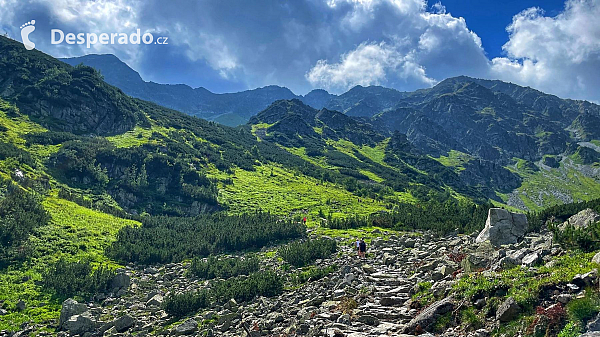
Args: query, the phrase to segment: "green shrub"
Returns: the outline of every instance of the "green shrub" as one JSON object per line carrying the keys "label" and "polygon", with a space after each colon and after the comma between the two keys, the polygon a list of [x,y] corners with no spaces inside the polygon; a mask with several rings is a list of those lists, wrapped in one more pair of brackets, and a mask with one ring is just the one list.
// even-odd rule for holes
{"label": "green shrub", "polygon": [[600,299],[597,294],[592,291],[588,289],[585,297],[574,299],[567,304],[567,311],[572,321],[584,322],[593,317],[600,311]]}
{"label": "green shrub", "polygon": [[175,262],[188,258],[203,257],[219,253],[261,248],[271,243],[300,237],[305,234],[306,227],[292,220],[284,221],[271,214],[259,212],[255,213],[232,216],[221,214],[203,215],[195,217],[141,217],[142,227],[124,227],[117,233],[117,239],[107,250],[107,255],[123,262],[139,262],[145,264]]}
{"label": "green shrub", "polygon": [[459,201],[452,198],[442,202],[432,198],[431,200],[417,204],[401,203],[395,206],[392,212],[380,214],[379,213],[368,216],[358,216],[336,219],[329,219],[323,226],[333,229],[347,229],[374,226],[399,230],[431,230],[443,235],[457,229],[461,233],[470,233],[481,230],[486,219],[489,208],[494,206],[490,204],[483,204],[479,205],[469,201]]}
{"label": "green shrub", "polygon": [[204,260],[197,258],[193,259],[189,268],[188,272],[193,275],[200,278],[205,279],[221,278],[225,279],[240,275],[247,275],[258,270],[259,268],[259,259],[255,256],[249,256],[242,258],[238,257],[234,258],[223,257],[219,258],[211,255],[208,259]]}
{"label": "green shrub", "polygon": [[19,162],[30,166],[31,167],[35,167],[35,161],[28,152],[15,146],[15,145],[10,143],[0,142],[0,161],[9,158],[16,158]]}
{"label": "green shrub", "polygon": [[214,303],[223,303],[231,299],[241,302],[252,300],[255,296],[275,296],[283,293],[283,279],[279,275],[272,271],[261,271],[245,276],[241,276],[222,281],[215,282],[210,289],[204,289],[202,290],[169,295],[163,303],[163,308],[167,313],[176,317],[182,317],[197,312],[199,309],[208,307]]}
{"label": "green shrub", "polygon": [[557,336],[558,337],[575,337],[580,336],[581,328],[579,324],[580,323],[570,322],[565,325],[565,326],[560,332]]}
{"label": "green shrub", "polygon": [[248,277],[242,276],[218,282],[212,286],[212,294],[217,302],[224,302],[233,298],[239,302],[252,300],[256,296],[265,296],[267,297],[279,295],[283,292],[283,280],[281,276],[272,271],[262,271],[251,274]]}
{"label": "green shrub", "polygon": [[592,252],[600,249],[600,222],[596,222],[595,224],[590,224],[585,228],[576,227],[570,224],[563,228],[560,228],[559,225],[551,225],[550,228],[553,232],[555,241],[564,248],[569,250],[578,249],[585,252]]}
{"label": "green shrub", "polygon": [[94,269],[89,261],[81,261],[69,262],[64,259],[61,259],[54,264],[46,269],[43,273],[43,286],[47,289],[53,291],[57,297],[61,298],[76,297],[80,297],[86,299],[98,293],[106,292],[110,290],[111,282],[115,275],[114,271],[104,266],[100,266]]}
{"label": "green shrub", "polygon": [[42,206],[40,197],[32,193],[26,192],[11,183],[4,184],[6,190],[4,198],[0,199],[0,268],[14,260],[22,260],[28,257],[28,251],[23,245],[35,228],[46,225],[50,220],[50,216]]}
{"label": "green shrub", "polygon": [[320,279],[339,269],[337,265],[333,265],[323,268],[319,268],[312,266],[307,269],[290,275],[290,282],[295,285],[299,285],[305,283],[309,281],[315,281]]}
{"label": "green shrub", "polygon": [[179,294],[171,294],[164,299],[162,307],[167,314],[177,317],[182,317],[197,312],[199,309],[208,307],[211,304],[209,290],[200,290],[193,292],[186,292]]}
{"label": "green shrub", "polygon": [[328,258],[333,253],[337,250],[337,241],[327,238],[321,238],[316,240],[310,240],[299,242],[293,242],[279,249],[278,254],[287,262],[297,267],[303,267],[318,259]]}
{"label": "green shrub", "polygon": [[483,322],[480,317],[476,314],[475,310],[471,307],[466,309],[462,311],[461,317],[461,321],[466,328],[473,329],[478,329],[482,327],[483,326]]}

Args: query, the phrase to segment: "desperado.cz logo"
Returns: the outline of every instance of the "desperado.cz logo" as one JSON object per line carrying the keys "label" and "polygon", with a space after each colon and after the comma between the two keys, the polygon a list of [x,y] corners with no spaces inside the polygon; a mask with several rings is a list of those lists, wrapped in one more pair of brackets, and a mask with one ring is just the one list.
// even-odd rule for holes
{"label": "desperado.cz logo", "polygon": [[[63,43],[74,45],[84,45],[88,48],[98,43],[105,45],[112,44],[110,45],[145,44],[151,44],[168,45],[168,37],[163,36],[155,38],[153,34],[149,32],[142,34],[140,28],[131,34],[121,33],[69,33],[65,33],[59,29],[51,29],[51,44],[55,45]],[[35,29],[35,20],[31,20],[20,27],[22,42],[27,50],[31,50],[35,48],[35,43],[30,40],[29,36]]]}

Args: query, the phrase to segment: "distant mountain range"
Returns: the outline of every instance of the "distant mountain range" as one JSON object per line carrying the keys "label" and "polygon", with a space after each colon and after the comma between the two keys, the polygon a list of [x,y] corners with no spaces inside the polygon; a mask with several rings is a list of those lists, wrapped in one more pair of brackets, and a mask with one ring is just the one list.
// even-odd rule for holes
{"label": "distant mountain range", "polygon": [[[216,94],[204,88],[192,88],[186,85],[167,85],[143,81],[139,74],[112,55],[88,55],[81,57],[62,60],[73,65],[83,63],[99,70],[107,82],[120,88],[127,94],[199,117],[232,126],[248,124],[257,137],[295,151],[301,151],[317,161],[331,149],[331,142],[346,140],[357,146],[375,146],[391,137],[398,143],[409,142],[410,148],[402,152],[419,156],[422,169],[415,163],[408,165],[429,173],[438,169],[422,158],[428,156],[453,169],[459,178],[444,179],[446,183],[458,189],[457,182],[480,189],[487,197],[503,201],[520,208],[535,208],[549,204],[583,199],[579,187],[600,180],[600,106],[584,101],[564,99],[530,88],[495,80],[483,80],[463,76],[446,79],[431,88],[408,92],[377,86],[357,86],[342,94],[335,95],[321,89],[314,90],[303,96],[295,94],[285,87],[271,86],[236,93]],[[538,190],[528,183],[532,179],[541,184],[549,184],[552,190],[536,195],[530,194]],[[567,181],[575,175],[566,186],[558,181]],[[547,172],[543,169],[553,169],[558,171]],[[396,133],[406,135],[399,138]]]}
{"label": "distant mountain range", "polygon": [[79,57],[60,59],[73,66],[80,64],[88,65],[100,71],[106,82],[119,88],[131,96],[153,102],[163,106],[184,112],[188,114],[230,126],[245,124],[249,119],[275,101],[282,99],[298,99],[311,106],[318,109],[326,107],[332,110],[340,111],[352,116],[359,116],[368,115],[373,111],[381,111],[394,107],[396,100],[405,97],[409,94],[392,89],[374,86],[366,87],[357,86],[346,93],[338,96],[321,89],[314,90],[303,96],[295,94],[287,88],[273,85],[255,89],[234,93],[215,94],[202,87],[195,88],[182,84],[172,85],[144,81],[137,72],[113,55],[107,54],[101,55],[92,54]]}

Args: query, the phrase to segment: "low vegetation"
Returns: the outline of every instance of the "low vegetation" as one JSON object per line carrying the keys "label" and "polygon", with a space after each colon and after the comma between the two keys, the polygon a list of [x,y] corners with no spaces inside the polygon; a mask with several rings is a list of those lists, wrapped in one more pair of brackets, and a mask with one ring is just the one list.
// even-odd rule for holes
{"label": "low vegetation", "polygon": [[209,290],[204,290],[168,295],[163,304],[163,308],[167,313],[176,317],[181,317],[198,311],[199,309],[207,307],[213,303],[223,303],[231,299],[241,302],[252,300],[256,296],[275,296],[283,293],[283,277],[272,271],[260,271],[251,274],[246,277],[237,277],[213,283]]}
{"label": "low vegetation", "polygon": [[299,238],[305,234],[305,226],[292,220],[281,220],[277,217],[266,213],[254,213],[235,216],[230,216],[221,214],[205,215],[194,217],[146,217],[142,218],[143,225],[139,227],[123,227],[117,235],[117,239],[107,250],[108,255],[120,261],[149,264],[181,261],[187,258],[204,257],[214,254],[260,248],[268,244],[284,240]]}
{"label": "low vegetation", "polygon": [[50,221],[50,217],[48,213],[43,207],[41,203],[41,198],[33,193],[24,191],[19,187],[9,182],[0,181],[0,194],[4,194],[4,198],[0,199],[0,268],[4,267],[11,262],[22,261],[30,256],[32,247],[28,246],[26,241],[31,233],[37,228],[45,225]]}
{"label": "low vegetation", "polygon": [[206,259],[193,258],[188,271],[190,274],[203,279],[209,279],[220,278],[225,279],[241,275],[248,275],[253,272],[258,271],[259,267],[259,260],[257,256],[235,257],[219,257],[211,256]]}
{"label": "low vegetation", "polygon": [[369,216],[357,216],[340,219],[330,219],[322,225],[331,229],[347,229],[374,226],[404,231],[425,230],[431,230],[442,235],[456,231],[460,233],[471,233],[482,229],[486,219],[491,204],[478,205],[469,201],[460,201],[453,199],[448,199],[443,202],[433,199],[426,202],[414,204],[402,203],[395,206],[391,212],[374,214]]}
{"label": "low vegetation", "polygon": [[321,238],[314,240],[309,240],[302,242],[294,242],[282,247],[278,250],[278,254],[283,260],[292,265],[298,267],[302,267],[307,265],[318,259],[327,258],[337,250],[337,242],[328,238]]}
{"label": "low vegetation", "polygon": [[100,293],[104,293],[110,290],[111,282],[115,275],[115,272],[103,265],[94,268],[89,261],[77,261],[69,262],[64,259],[61,259],[45,270],[42,275],[43,281],[43,286],[54,294],[61,300],[72,297],[88,300],[95,294]]}

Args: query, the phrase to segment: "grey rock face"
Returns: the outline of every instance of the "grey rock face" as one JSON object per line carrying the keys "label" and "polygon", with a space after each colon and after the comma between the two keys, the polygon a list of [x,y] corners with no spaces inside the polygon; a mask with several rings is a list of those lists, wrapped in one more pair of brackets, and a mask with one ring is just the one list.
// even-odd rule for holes
{"label": "grey rock face", "polygon": [[454,304],[451,298],[447,298],[434,303],[423,311],[409,322],[405,328],[404,333],[414,333],[417,326],[419,326],[426,331],[431,329],[431,328],[435,323],[438,317],[450,311],[454,308]]}
{"label": "grey rock face", "polygon": [[524,236],[528,226],[526,214],[512,213],[500,208],[491,208],[488,213],[488,217],[486,221],[485,227],[479,235],[476,240],[477,243],[488,241],[495,246],[518,243]]}
{"label": "grey rock face", "polygon": [[496,314],[496,319],[502,322],[508,322],[515,318],[520,311],[520,307],[512,297],[510,297],[498,307]]}

